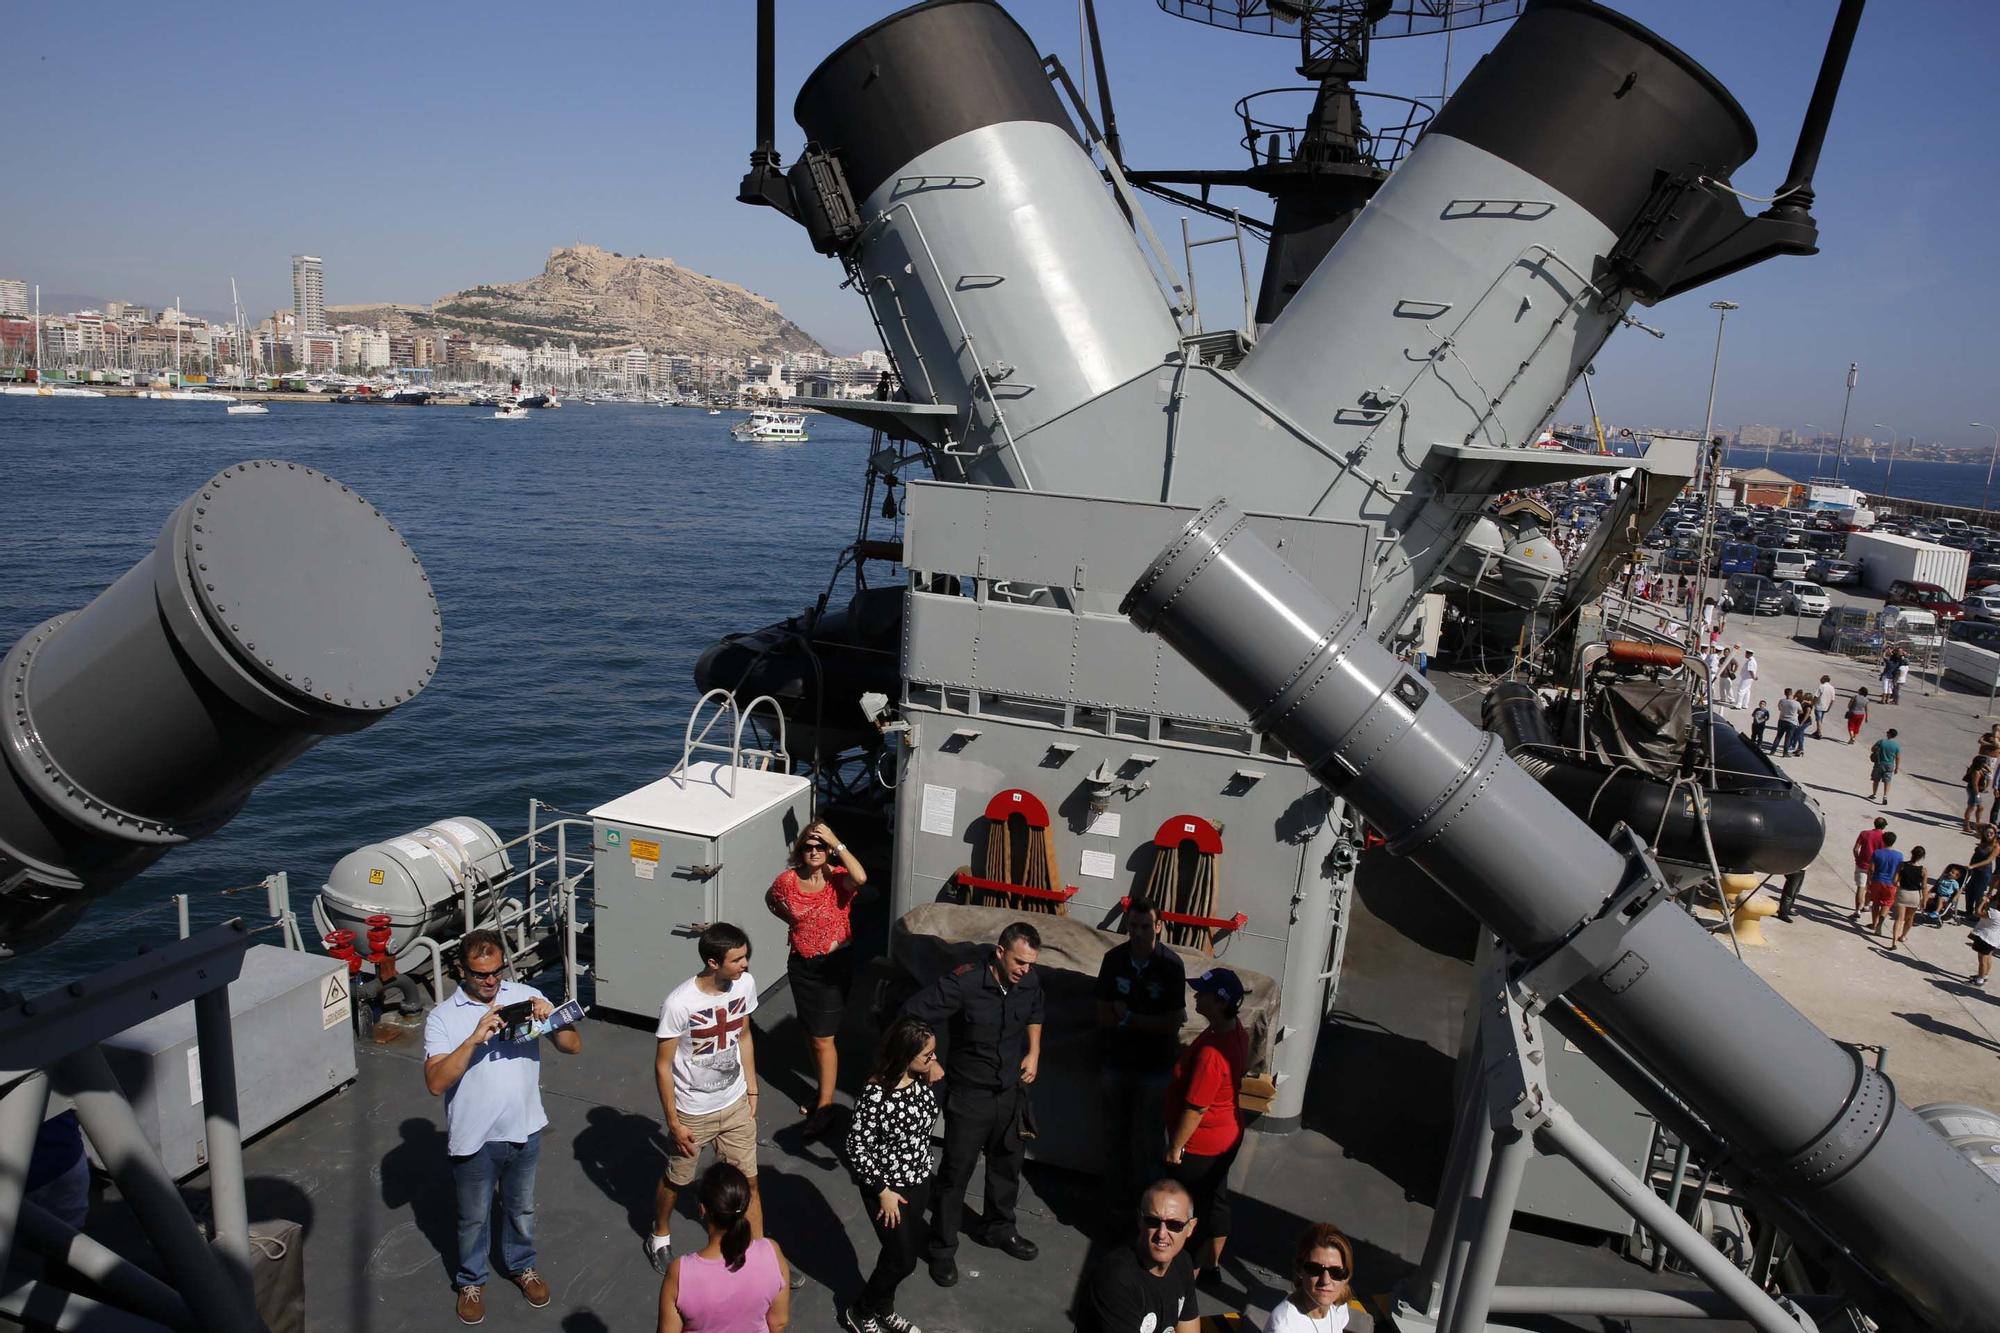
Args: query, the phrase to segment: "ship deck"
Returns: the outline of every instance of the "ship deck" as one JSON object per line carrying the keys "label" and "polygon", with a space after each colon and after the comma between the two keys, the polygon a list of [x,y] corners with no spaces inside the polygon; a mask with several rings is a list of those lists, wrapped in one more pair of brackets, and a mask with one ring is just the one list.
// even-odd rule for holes
{"label": "ship deck", "polygon": [[[1287,1135],[1252,1134],[1238,1162],[1225,1295],[1202,1294],[1203,1312],[1248,1311],[1254,1328],[1284,1292],[1291,1246],[1307,1221],[1333,1220],[1358,1242],[1357,1330],[1378,1326],[1372,1314],[1420,1256],[1446,1153],[1453,1067],[1474,927],[1433,885],[1385,858],[1372,858],[1359,887],[1341,996],[1323,1034],[1300,1129]],[[423,1092],[417,1033],[389,1045],[361,1044],[356,1082],[257,1139],[245,1151],[253,1218],[289,1218],[305,1224],[309,1330],[376,1333],[452,1326],[450,1281],[455,1219],[441,1102]],[[653,1038],[639,1027],[587,1019],[582,1056],[546,1052],[542,1076],[548,1117],[538,1181],[540,1266],[555,1292],[551,1309],[535,1312],[505,1283],[489,1287],[487,1327],[585,1332],[654,1328],[659,1285],[641,1250],[665,1146],[652,1076]],[[808,1280],[794,1296],[794,1330],[834,1329],[836,1303],[855,1292],[875,1253],[871,1230],[831,1144],[803,1145],[794,1106],[807,1089],[807,1051],[782,989],[759,1010],[759,1070],[766,1092],[760,1131],[760,1173],[770,1231]],[[1042,1249],[1037,1261],[1024,1265],[966,1239],[960,1250],[961,1284],[942,1291],[919,1269],[899,1294],[899,1309],[927,1330],[1058,1330],[1104,1226],[1091,1177],[1029,1163],[1020,1226]],[[1517,1230],[1508,1252],[1502,1281],[1688,1289],[1691,1279],[1649,1273],[1595,1235],[1558,1229]],[[688,1198],[673,1229],[683,1251],[702,1235]],[[1596,1329],[1599,1321],[1518,1320],[1523,1328]]]}

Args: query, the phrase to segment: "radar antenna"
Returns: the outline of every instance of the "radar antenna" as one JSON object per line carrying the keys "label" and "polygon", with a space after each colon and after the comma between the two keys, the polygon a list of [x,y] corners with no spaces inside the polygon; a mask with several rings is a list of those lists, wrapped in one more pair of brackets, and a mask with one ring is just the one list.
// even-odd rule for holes
{"label": "radar antenna", "polygon": [[[1420,99],[1355,90],[1367,76],[1373,40],[1429,35],[1508,20],[1519,14],[1524,0],[1156,0],[1166,13],[1211,26],[1298,42],[1298,74],[1309,83],[1249,93],[1235,104],[1251,166],[1236,170],[1126,170],[1131,183],[1162,198],[1220,216],[1230,215],[1208,201],[1214,186],[1242,186],[1271,196],[1276,208],[1269,224],[1246,220],[1270,242],[1256,313],[1257,324],[1271,323],[1428,123],[1434,109]],[[1310,105],[1302,116],[1286,110],[1307,98]]]}

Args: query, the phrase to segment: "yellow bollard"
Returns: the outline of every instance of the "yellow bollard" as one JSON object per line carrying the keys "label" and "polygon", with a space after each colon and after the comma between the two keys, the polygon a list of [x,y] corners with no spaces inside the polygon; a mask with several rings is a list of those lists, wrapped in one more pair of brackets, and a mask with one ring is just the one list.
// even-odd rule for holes
{"label": "yellow bollard", "polygon": [[1761,931],[1761,921],[1778,910],[1776,900],[1769,895],[1751,896],[1763,881],[1763,877],[1755,874],[1726,874],[1722,877],[1721,890],[1724,900],[1731,907],[1734,934],[1738,943],[1745,946],[1761,946],[1767,943]]}

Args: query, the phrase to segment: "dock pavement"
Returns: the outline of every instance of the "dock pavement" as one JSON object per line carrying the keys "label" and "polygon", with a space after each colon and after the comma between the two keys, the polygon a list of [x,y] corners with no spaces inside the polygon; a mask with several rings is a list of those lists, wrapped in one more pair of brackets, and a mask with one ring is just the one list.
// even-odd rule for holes
{"label": "dock pavement", "polygon": [[[1879,701],[1878,658],[1851,658],[1819,648],[1816,617],[1737,615],[1727,616],[1721,645],[1740,644],[1756,653],[1760,674],[1750,700],[1767,699],[1775,719],[1783,689],[1815,686],[1828,674],[1841,695],[1819,739],[1807,738],[1804,756],[1775,760],[1818,804],[1826,819],[1826,842],[1808,874],[1792,921],[1762,920],[1763,946],[1743,946],[1743,960],[1835,1040],[1885,1048],[1885,1070],[1906,1105],[1954,1101],[2000,1109],[2000,993],[1967,985],[1975,961],[1961,917],[1948,916],[1940,927],[1917,924],[1897,951],[1869,932],[1867,913],[1853,923],[1853,840],[1878,816],[1886,817],[1902,851],[1925,847],[1925,866],[1933,877],[1949,862],[1969,862],[1973,839],[1960,831],[1965,796],[1960,779],[1977,748],[1978,739],[1998,718],[1988,716],[1989,695],[1913,670],[1898,705]],[[1885,805],[1868,801],[1871,744],[1893,726],[1902,744],[1902,768]],[[1844,712],[1848,700],[1864,685],[1870,693],[1869,717],[1854,745],[1848,745]],[[1877,608],[1882,601],[1857,589],[1829,589],[1832,600]],[[1725,709],[1721,715],[1749,733],[1749,709]],[[1727,932],[1716,935],[1720,947],[1732,948]],[[1776,879],[1760,893],[1776,894]]]}

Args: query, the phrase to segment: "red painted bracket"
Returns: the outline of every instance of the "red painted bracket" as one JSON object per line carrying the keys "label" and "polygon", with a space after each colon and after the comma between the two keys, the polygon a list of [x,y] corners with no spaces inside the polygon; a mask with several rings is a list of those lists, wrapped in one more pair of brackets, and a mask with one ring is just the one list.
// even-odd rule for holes
{"label": "red painted bracket", "polygon": [[1032,793],[1022,789],[1008,789],[997,793],[987,804],[983,815],[990,820],[1004,820],[1018,813],[1030,828],[1048,828],[1051,822],[1045,804]]}
{"label": "red painted bracket", "polygon": [[966,871],[959,871],[954,878],[956,883],[967,888],[1018,895],[1043,900],[1067,903],[1079,890],[1074,886],[1067,886],[1061,889],[1041,889],[994,880],[972,875]]}
{"label": "red painted bracket", "polygon": [[[1248,921],[1247,916],[1240,912],[1227,919],[1207,917],[1161,910],[1157,914],[1160,920],[1165,922],[1207,929],[1219,933],[1233,932],[1244,928]],[[1129,909],[1131,898],[1127,896],[1119,899],[1121,911]]]}
{"label": "red painted bracket", "polygon": [[1190,814],[1181,814],[1169,818],[1160,825],[1152,841],[1157,847],[1174,848],[1187,841],[1193,841],[1198,852],[1211,855],[1220,854],[1224,848],[1220,834],[1212,824],[1198,816]]}

